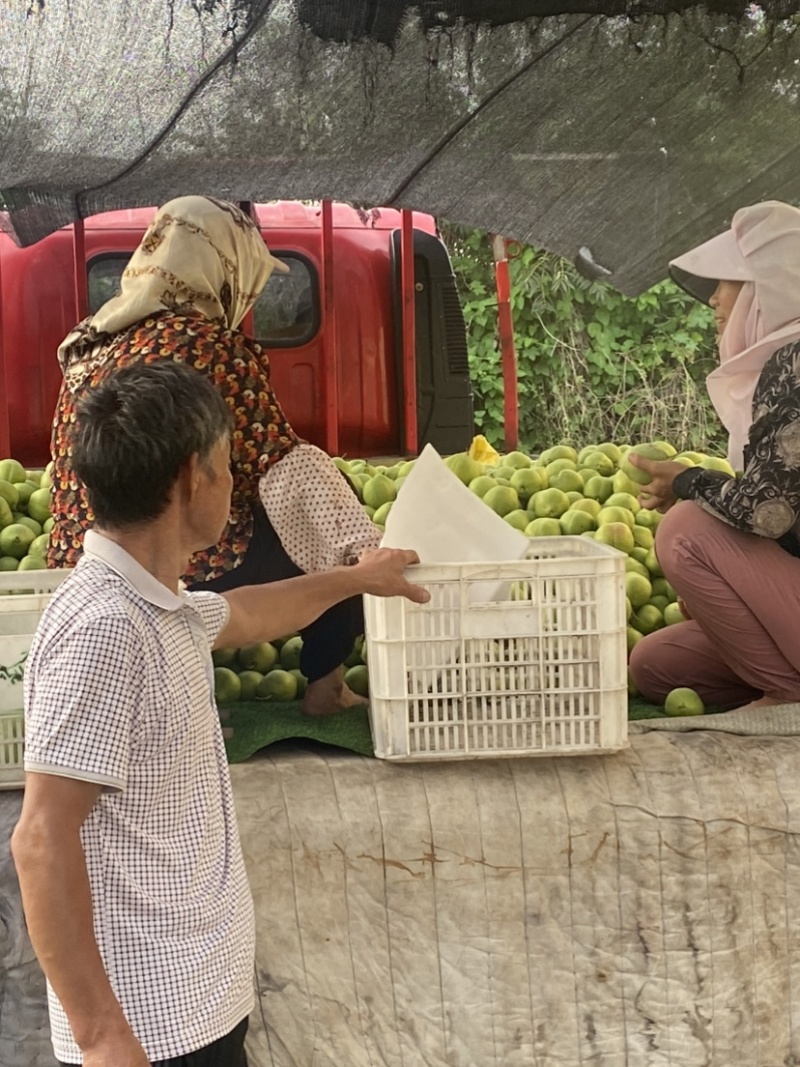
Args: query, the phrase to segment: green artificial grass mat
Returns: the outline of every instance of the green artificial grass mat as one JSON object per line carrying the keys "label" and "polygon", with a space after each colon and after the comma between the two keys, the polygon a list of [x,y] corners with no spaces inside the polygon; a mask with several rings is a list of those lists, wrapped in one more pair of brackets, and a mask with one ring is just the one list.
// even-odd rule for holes
{"label": "green artificial grass mat", "polygon": [[220,709],[223,725],[233,729],[233,735],[225,740],[229,764],[243,762],[260,749],[276,742],[291,739],[305,739],[346,749],[365,756],[373,756],[374,752],[367,709],[362,704],[328,716],[313,717],[304,715],[300,702],[266,702],[262,700],[233,704]]}
{"label": "green artificial grass mat", "polygon": [[[276,742],[297,739],[335,746],[365,756],[374,756],[374,749],[370,730],[368,712],[364,706],[356,706],[329,716],[311,717],[304,715],[300,701],[284,702],[250,701],[229,705],[220,709],[223,725],[233,728],[233,736],[225,740],[229,763],[233,764],[243,762],[259,750]],[[630,697],[628,720],[666,717],[663,707],[647,703],[642,697]],[[706,715],[720,712],[719,708],[706,708]]]}
{"label": "green artificial grass mat", "polygon": [[641,697],[629,697],[628,704],[628,721],[652,718],[662,718],[666,716],[663,706],[659,706],[648,703]]}

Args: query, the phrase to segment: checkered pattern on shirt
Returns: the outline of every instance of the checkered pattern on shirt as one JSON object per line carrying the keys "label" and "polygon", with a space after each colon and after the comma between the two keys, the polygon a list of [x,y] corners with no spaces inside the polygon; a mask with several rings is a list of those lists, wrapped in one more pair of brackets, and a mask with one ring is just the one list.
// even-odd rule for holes
{"label": "checkered pattern on shirt", "polygon": [[[171,611],[150,602],[100,559],[86,556],[49,602],[35,637],[26,669],[26,769],[97,781],[106,787],[81,831],[93,899],[95,934],[110,980],[131,1025],[151,1061],[174,1058],[210,1044],[232,1029],[253,1007],[254,914],[241,853],[225,752],[213,695],[212,643],[227,620],[227,603],[213,592],[183,594],[183,605]],[[55,1057],[66,1063],[82,1062],[60,1003],[48,992]]]}

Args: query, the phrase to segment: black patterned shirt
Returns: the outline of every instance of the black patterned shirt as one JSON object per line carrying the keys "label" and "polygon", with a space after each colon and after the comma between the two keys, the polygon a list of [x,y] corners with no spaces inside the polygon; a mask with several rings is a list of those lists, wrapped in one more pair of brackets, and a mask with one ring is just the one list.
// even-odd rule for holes
{"label": "black patterned shirt", "polygon": [[800,556],[800,342],[794,342],[773,353],[763,368],[753,396],[753,420],[744,454],[744,471],[735,477],[701,468],[690,468],[676,477],[672,489],[679,498],[694,500],[707,511],[735,528],[776,541],[793,555]]}
{"label": "black patterned shirt", "polygon": [[52,568],[74,567],[81,557],[84,531],[94,522],[86,491],[73,470],[71,435],[76,416],[76,405],[86,391],[103,381],[110,373],[138,362],[150,363],[168,359],[190,366],[211,380],[230,408],[234,419],[231,472],[233,476],[230,521],[219,543],[192,556],[184,579],[194,584],[216,578],[238,566],[246,553],[253,531],[253,506],[258,500],[258,478],[301,442],[288,422],[272,388],[267,353],[253,339],[200,316],[179,316],[166,312],[146,318],[115,338],[112,359],[107,351],[102,361],[93,366],[89,358],[81,386],[70,384],[68,369],[60,394],[54,419],[51,446],[54,463],[51,509],[55,519],[48,552],[48,565]]}

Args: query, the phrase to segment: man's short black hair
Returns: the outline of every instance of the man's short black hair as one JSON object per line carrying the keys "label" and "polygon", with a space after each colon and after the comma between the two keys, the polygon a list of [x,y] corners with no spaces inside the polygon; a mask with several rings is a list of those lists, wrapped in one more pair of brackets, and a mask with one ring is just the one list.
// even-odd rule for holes
{"label": "man's short black hair", "polygon": [[216,444],[232,430],[232,418],[224,399],[206,377],[196,370],[170,360],[149,364],[138,363],[113,372],[81,398],[76,407],[77,422],[72,433],[73,469],[86,488],[90,505],[99,526],[114,528],[142,523],[157,518],[167,508],[173,487],[184,464],[195,454],[205,461]]}

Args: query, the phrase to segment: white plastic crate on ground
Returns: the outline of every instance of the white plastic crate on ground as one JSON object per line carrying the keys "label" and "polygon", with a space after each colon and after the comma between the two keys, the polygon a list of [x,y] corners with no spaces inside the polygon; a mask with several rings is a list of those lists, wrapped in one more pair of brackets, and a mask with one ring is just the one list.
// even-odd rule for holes
{"label": "white plastic crate on ground", "polygon": [[18,788],[24,783],[23,760],[24,735],[23,686],[24,665],[39,620],[53,592],[69,573],[68,569],[0,573],[0,789]]}
{"label": "white plastic crate on ground", "polygon": [[617,751],[627,745],[627,675],[624,555],[611,548],[585,537],[532,538],[528,558],[518,562],[421,565],[414,569],[413,579],[431,592],[430,603],[418,606],[402,598],[365,598],[371,724],[376,756],[396,760],[551,755]]}

